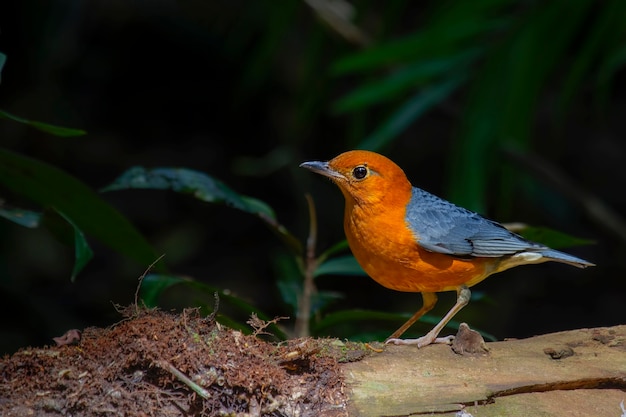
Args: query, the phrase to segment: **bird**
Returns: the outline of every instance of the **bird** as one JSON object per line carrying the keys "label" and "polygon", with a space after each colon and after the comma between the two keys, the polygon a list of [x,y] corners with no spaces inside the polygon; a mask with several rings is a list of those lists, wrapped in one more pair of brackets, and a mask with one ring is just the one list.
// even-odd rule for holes
{"label": "bird", "polygon": [[[500,224],[411,185],[402,168],[386,157],[372,151],[352,150],[342,153],[329,161],[307,161],[299,166],[327,177],[338,186],[345,199],[344,230],[350,249],[363,270],[380,285],[395,291],[422,293],[422,307],[386,340],[386,344],[427,346],[433,343],[451,343],[454,336],[438,337],[443,328],[470,301],[471,293],[469,288],[491,275],[521,265],[556,261],[581,268],[596,266],[590,262],[526,239],[510,231]],[[416,339],[400,339],[401,335],[436,305],[438,292],[457,291],[456,303],[429,333]]]}

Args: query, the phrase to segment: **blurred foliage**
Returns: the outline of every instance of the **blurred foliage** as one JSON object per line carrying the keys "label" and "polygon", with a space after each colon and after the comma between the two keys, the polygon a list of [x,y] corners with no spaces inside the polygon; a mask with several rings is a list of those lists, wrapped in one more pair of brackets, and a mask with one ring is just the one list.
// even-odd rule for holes
{"label": "blurred foliage", "polygon": [[[2,77],[0,121],[4,149],[0,149],[0,184],[9,204],[1,206],[0,216],[24,227],[43,226],[61,241],[73,245],[74,265],[23,279],[9,266],[22,258],[36,264],[40,259],[11,252],[21,237],[6,233],[0,285],[4,295],[41,312],[32,321],[52,320],[46,312],[64,310],[76,318],[98,301],[106,307],[92,309],[96,317],[109,306],[107,297],[125,299],[112,291],[101,292],[105,282],[129,294],[113,277],[132,283],[136,273],[103,252],[101,245],[146,266],[162,251],[180,254],[166,258],[170,274],[162,264],[144,280],[143,295],[152,304],[169,297],[209,307],[214,291],[237,312],[255,311],[263,320],[288,309],[310,325],[310,333],[360,337],[385,335],[405,318],[405,313],[363,312],[360,304],[409,312],[415,305],[385,305],[384,294],[333,276],[364,274],[347,251],[341,235],[340,194],[328,184],[295,171],[303,159],[327,159],[350,147],[386,152],[412,175],[458,204],[499,218],[549,223],[585,235],[599,233],[588,224],[594,223],[615,239],[614,228],[599,216],[581,222],[577,207],[547,187],[529,171],[511,164],[501,151],[509,147],[529,156],[537,152],[593,190],[619,208],[623,203],[607,180],[626,181],[614,168],[622,154],[621,141],[612,138],[595,147],[605,131],[619,138],[621,132],[609,119],[619,113],[626,52],[625,3],[619,0],[579,1],[496,0],[411,2],[265,0],[250,2],[173,1],[157,2],[49,2],[45,7],[27,0],[10,5],[18,18],[4,32],[12,35],[0,58]],[[205,202],[225,204],[257,217],[278,236],[279,249],[262,233],[248,233],[249,223],[235,215],[179,201],[172,193],[149,193],[141,189],[168,190]],[[70,290],[53,281],[73,299],[41,300],[51,296],[41,282],[69,274],[97,281],[91,294],[82,287]],[[511,302],[502,302],[503,313],[490,321],[539,323],[521,303],[516,315]],[[544,230],[529,237],[559,247],[587,242]],[[107,190],[131,190],[118,193],[92,191],[124,172]],[[367,328],[369,320],[394,322],[385,330]],[[300,197],[311,187],[319,212]],[[511,296],[531,293],[525,280],[522,290],[505,290]],[[26,244],[39,253],[51,250],[38,242]],[[560,291],[577,290],[556,280],[552,285]],[[576,129],[592,125],[593,139]],[[620,273],[626,265],[607,255]],[[597,311],[613,304],[595,300]],[[222,316],[236,327],[244,320]],[[536,316],[553,313],[533,306]],[[68,139],[51,141],[43,132]],[[541,207],[541,213],[524,211],[526,207]],[[35,333],[55,332],[35,325]],[[175,292],[186,286],[194,296]],[[84,126],[89,135],[82,130],[55,125]],[[358,299],[356,311],[347,304]]]}
{"label": "blurred foliage", "polygon": [[82,130],[57,126],[41,122],[28,120],[8,113],[4,111],[0,110],[0,118],[11,120],[28,125],[43,132],[49,133],[56,136],[66,137],[81,136],[86,134],[86,132]]}
{"label": "blurred foliage", "polygon": [[[295,330],[289,333],[299,336],[307,336],[311,334],[311,318],[315,316],[332,301],[340,298],[341,294],[315,290],[313,280],[316,276],[324,274],[354,274],[365,275],[353,257],[340,257],[326,260],[329,256],[347,247],[343,243],[335,246],[316,259],[314,252],[316,228],[315,209],[310,205],[310,211],[312,227],[307,243],[307,251],[305,255],[303,247],[291,233],[277,220],[273,210],[263,201],[239,194],[220,181],[206,174],[187,169],[177,168],[154,168],[149,170],[139,167],[133,167],[123,174],[111,184],[102,190],[109,191],[129,189],[150,189],[169,190],[184,194],[188,194],[199,200],[210,203],[223,203],[229,206],[257,216],[265,222],[283,241],[291,256],[280,255],[275,258],[280,270],[276,280],[284,303],[291,308],[291,314],[296,316]],[[217,293],[230,303],[254,313],[262,320],[269,320],[268,316],[244,302],[212,287],[199,283],[193,279],[161,274],[151,274],[144,281],[142,287],[143,300],[150,306],[157,306],[163,293],[175,285],[184,285],[206,294]],[[224,315],[219,314],[219,318],[224,320]],[[237,322],[229,320],[231,324]]]}
{"label": "blurred foliage", "polygon": [[581,97],[581,89],[591,82],[608,90],[617,71],[626,63],[624,59],[626,2],[616,0],[604,2],[601,6],[593,0],[541,2],[537,1],[481,0],[472,2],[442,1],[434,7],[423,27],[408,36],[387,41],[336,61],[331,68],[334,75],[358,74],[362,81],[358,87],[335,103],[334,109],[339,113],[363,111],[377,105],[388,105],[390,109],[388,119],[380,124],[360,143],[359,148],[378,150],[384,148],[408,127],[434,107],[441,104],[462,89],[466,90],[466,97],[459,113],[459,132],[455,140],[456,151],[452,156],[449,194],[456,203],[476,211],[485,212],[487,189],[495,184],[489,179],[498,174],[502,193],[510,192],[513,180],[511,171],[504,171],[497,152],[506,144],[521,149],[531,148],[534,137],[533,124],[540,100],[555,81],[558,85],[554,118],[561,121],[574,100]]}
{"label": "blurred foliage", "polygon": [[521,227],[513,229],[509,228],[509,230],[519,234],[529,240],[542,243],[554,249],[569,248],[573,246],[595,244],[593,240],[572,236],[568,234],[545,227],[534,227],[523,225]]}
{"label": "blurred foliage", "polygon": [[7,189],[36,203],[45,209],[52,209],[62,216],[73,228],[76,258],[72,279],[81,270],[92,256],[83,235],[83,231],[93,236],[120,253],[146,265],[150,264],[156,257],[154,249],[126,218],[81,181],[50,165],[0,148],[0,183]]}
{"label": "blurred foliage", "polygon": [[[352,255],[331,257],[347,248],[347,243],[343,241],[333,246],[318,257],[314,256],[317,225],[313,203],[309,197],[311,225],[306,254],[298,241],[276,218],[274,211],[263,201],[239,194],[222,182],[203,173],[183,168],[152,168],[133,167],[101,190],[105,192],[132,189],[147,189],[168,190],[189,195],[206,203],[223,203],[231,207],[258,216],[283,240],[292,255],[275,257],[278,267],[277,284],[284,302],[296,317],[296,328],[291,334],[298,336],[320,335],[323,329],[354,320],[386,319],[394,321],[405,316],[397,314],[342,310],[323,317],[321,313],[330,303],[344,297],[340,293],[316,290],[312,280],[321,275],[366,275]],[[129,222],[123,217],[114,215],[113,207],[94,198],[94,194],[76,179],[40,162],[30,161],[18,155],[9,153],[1,160],[5,171],[0,171],[0,180],[17,194],[23,194],[46,208],[54,210],[66,223],[47,221],[48,227],[63,241],[73,241],[75,249],[75,263],[71,276],[72,282],[94,255],[77,221],[99,239],[111,243],[109,232],[113,232],[124,239],[124,244],[112,244],[122,255],[147,262],[149,258],[139,254],[137,245],[146,245]],[[268,316],[253,306],[214,287],[199,282],[192,278],[166,274],[149,274],[141,281],[142,301],[149,307],[158,306],[161,297],[170,287],[183,285],[206,295],[215,294],[240,310],[250,313],[254,312],[261,320],[271,320]],[[0,214],[5,218],[26,227],[38,227],[42,216],[34,212],[4,209]],[[546,243],[546,237],[563,246],[574,243],[588,243],[559,232],[535,229],[533,236]],[[219,314],[219,321],[242,330],[247,328],[227,315]],[[83,211],[102,227],[95,229],[78,214]],[[69,239],[61,232],[65,224],[71,225],[73,240]],[[50,193],[64,195],[73,194],[74,200],[53,198]],[[273,324],[276,335],[285,337],[285,332]],[[70,217],[57,207],[74,214]],[[212,310],[206,305],[202,305],[208,311]]]}
{"label": "blurred foliage", "polygon": [[180,168],[161,168],[145,169],[141,167],[133,167],[124,173],[111,184],[105,187],[102,191],[110,191],[128,189],[149,189],[170,190],[184,194],[189,194],[202,201],[210,203],[223,203],[229,206],[257,216],[266,222],[274,232],[278,235],[298,254],[302,249],[297,239],[282,225],[278,222],[274,210],[261,200],[239,194],[220,181],[205,174],[188,169]]}

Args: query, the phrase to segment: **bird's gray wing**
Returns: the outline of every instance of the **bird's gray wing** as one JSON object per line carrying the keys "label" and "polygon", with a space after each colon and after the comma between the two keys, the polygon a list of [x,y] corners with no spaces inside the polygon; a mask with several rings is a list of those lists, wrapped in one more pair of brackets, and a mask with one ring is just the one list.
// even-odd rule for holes
{"label": "bird's gray wing", "polygon": [[455,256],[496,257],[510,255],[524,251],[541,251],[548,248],[542,245],[528,241],[509,231],[501,225],[485,218],[476,213],[453,204],[418,188],[413,187],[412,196],[406,211],[406,223],[416,237],[420,246],[429,251],[443,253]]}

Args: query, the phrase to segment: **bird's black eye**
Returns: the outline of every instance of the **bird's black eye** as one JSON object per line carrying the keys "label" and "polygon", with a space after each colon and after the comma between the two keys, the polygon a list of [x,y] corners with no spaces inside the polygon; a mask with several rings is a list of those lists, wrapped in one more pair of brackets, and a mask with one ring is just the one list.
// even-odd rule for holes
{"label": "bird's black eye", "polygon": [[353,177],[358,180],[364,179],[368,174],[368,170],[366,166],[360,165],[356,167],[355,167],[352,172]]}

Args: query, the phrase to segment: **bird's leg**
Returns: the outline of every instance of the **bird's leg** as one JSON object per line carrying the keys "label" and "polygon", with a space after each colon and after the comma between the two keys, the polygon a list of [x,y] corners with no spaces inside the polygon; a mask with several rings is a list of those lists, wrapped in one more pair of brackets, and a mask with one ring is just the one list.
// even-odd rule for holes
{"label": "bird's leg", "polygon": [[[449,344],[454,338],[454,336],[450,336],[439,338],[437,337],[440,332],[447,324],[462,308],[468,304],[471,294],[470,290],[465,286],[462,286],[457,289],[457,300],[455,304],[450,310],[431,331],[424,336],[416,339],[406,339],[390,338],[385,342],[400,345],[416,345],[420,348],[433,343],[444,343]],[[405,323],[399,330],[404,331]],[[426,304],[426,294],[430,293],[424,293],[424,299]],[[415,320],[411,321],[413,317],[409,321],[411,325]],[[420,313],[424,308],[423,306],[418,313]],[[393,337],[399,331],[394,333]]]}
{"label": "bird's leg", "polygon": [[423,306],[410,318],[387,339],[385,343],[389,343],[390,340],[399,338],[402,334],[424,315],[428,312],[433,309],[438,299],[436,293],[430,293],[424,292],[422,294],[423,302]]}

